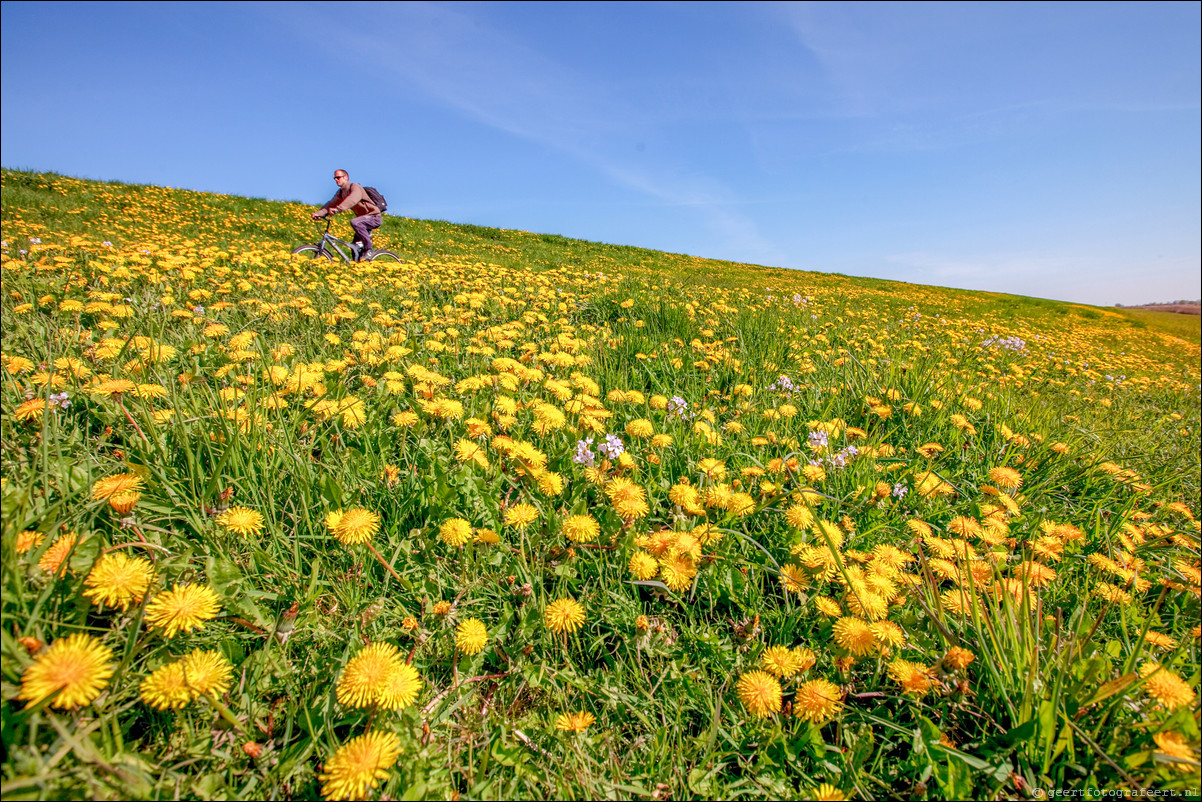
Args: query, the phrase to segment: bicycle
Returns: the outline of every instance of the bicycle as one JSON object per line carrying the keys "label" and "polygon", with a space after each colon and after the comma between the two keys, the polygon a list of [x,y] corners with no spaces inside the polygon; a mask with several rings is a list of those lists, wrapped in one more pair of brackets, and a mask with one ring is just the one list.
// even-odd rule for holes
{"label": "bicycle", "polygon": [[[350,263],[356,261],[354,258],[355,252],[352,244],[329,233],[330,221],[327,217],[321,240],[317,243],[301,245],[291,251],[291,255],[298,256],[308,256],[315,259],[320,258],[332,261],[334,253],[338,254],[344,262]],[[364,260],[369,261],[402,261],[396,253],[381,249],[372,249]],[[341,246],[345,246],[345,252]]]}

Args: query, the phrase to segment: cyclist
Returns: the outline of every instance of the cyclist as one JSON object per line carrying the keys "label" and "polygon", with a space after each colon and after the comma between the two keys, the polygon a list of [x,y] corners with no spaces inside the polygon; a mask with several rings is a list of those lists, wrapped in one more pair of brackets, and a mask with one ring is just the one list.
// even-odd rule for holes
{"label": "cyclist", "polygon": [[311,215],[313,221],[350,209],[356,215],[350,223],[355,233],[353,244],[356,261],[369,259],[372,253],[372,243],[371,232],[381,226],[382,222],[381,210],[376,206],[360,184],[351,182],[348,174],[345,170],[339,169],[333,174],[340,190],[320,209]]}

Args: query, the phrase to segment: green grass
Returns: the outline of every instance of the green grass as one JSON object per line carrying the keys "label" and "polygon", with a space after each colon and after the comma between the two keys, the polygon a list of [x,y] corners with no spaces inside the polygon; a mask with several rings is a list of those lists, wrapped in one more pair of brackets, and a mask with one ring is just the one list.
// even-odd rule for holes
{"label": "green grass", "polygon": [[1189,342],[1196,344],[1202,343],[1202,316],[1159,311],[1154,310],[1123,308],[1122,314],[1157,331],[1173,335]]}
{"label": "green grass", "polygon": [[[286,253],[313,234],[305,205],[4,171],[0,469],[3,480],[3,798],[310,798],[322,795],[339,750],[364,733],[386,734],[401,750],[368,798],[810,798],[833,791],[859,798],[1029,798],[1036,788],[1184,790],[1198,785],[1199,345],[1158,321],[1103,308],[716,261],[540,234],[386,216],[378,241],[406,257],[403,265],[294,262]],[[103,690],[71,708],[33,693],[39,647],[81,632],[112,651]],[[345,685],[367,644],[390,644],[423,678],[410,705],[353,704]],[[217,651],[230,669],[228,685],[157,710],[147,680],[197,650]],[[145,597],[117,610],[89,598],[99,556],[118,553],[150,560],[155,576]],[[152,624],[154,607],[182,582],[210,586],[222,604],[218,615],[170,639]],[[770,646],[812,650],[814,664],[780,681],[782,709],[761,717],[744,690]],[[97,482],[125,473],[139,477],[142,494],[127,513],[96,497]],[[337,513],[358,508],[380,516],[369,542],[344,546]],[[561,597],[584,605],[584,625],[570,634],[550,631],[543,611]],[[486,624],[489,642],[479,654],[456,648],[456,625],[470,617]],[[465,519],[482,540],[456,548],[438,533],[450,519]],[[576,544],[563,531],[570,515],[590,515],[600,535]],[[832,681],[838,706],[820,715],[806,688]],[[844,630],[860,618],[882,619],[863,650]],[[629,566],[639,552],[657,553],[653,576],[637,581]],[[224,513],[243,507],[263,523],[235,532]],[[594,715],[583,733],[556,728],[561,714]],[[625,458],[599,452],[608,435],[621,439]],[[529,526],[511,522],[521,503],[537,512]]]}

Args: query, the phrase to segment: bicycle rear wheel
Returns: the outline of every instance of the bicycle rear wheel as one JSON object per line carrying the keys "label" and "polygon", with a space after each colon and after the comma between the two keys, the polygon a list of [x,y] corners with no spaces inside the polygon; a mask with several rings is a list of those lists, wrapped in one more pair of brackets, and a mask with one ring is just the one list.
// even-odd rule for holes
{"label": "bicycle rear wheel", "polygon": [[302,256],[310,258],[323,258],[330,262],[332,259],[331,255],[321,249],[317,246],[312,244],[306,244],[298,247],[292,250],[290,255],[297,256]]}
{"label": "bicycle rear wheel", "polygon": [[376,250],[372,255],[370,261],[374,261],[397,262],[401,261],[399,256],[393,252],[385,250]]}

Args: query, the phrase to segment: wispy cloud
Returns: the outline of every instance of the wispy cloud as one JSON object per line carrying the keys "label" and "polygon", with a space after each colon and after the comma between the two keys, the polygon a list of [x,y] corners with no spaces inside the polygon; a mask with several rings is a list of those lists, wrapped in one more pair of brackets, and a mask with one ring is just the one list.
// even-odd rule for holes
{"label": "wispy cloud", "polygon": [[621,186],[632,189],[661,205],[695,208],[701,229],[722,236],[724,252],[746,254],[745,259],[782,263],[786,256],[763,237],[753,219],[734,210],[740,201],[729,188],[712,178],[665,165],[658,167],[638,163],[616,154],[654,123],[642,110],[625,100],[602,79],[580,73],[489,26],[487,22],[458,7],[424,2],[370,7],[373,24],[368,30],[353,23],[356,13],[340,5],[336,15],[318,6],[293,6],[285,10],[271,4],[265,10],[289,22],[298,35],[327,50],[332,59],[346,59],[349,52],[356,61],[377,64],[392,91],[417,92],[481,124],[572,157]]}

